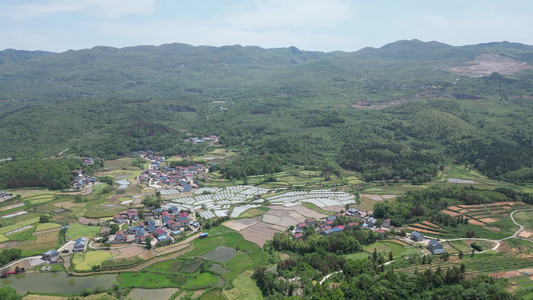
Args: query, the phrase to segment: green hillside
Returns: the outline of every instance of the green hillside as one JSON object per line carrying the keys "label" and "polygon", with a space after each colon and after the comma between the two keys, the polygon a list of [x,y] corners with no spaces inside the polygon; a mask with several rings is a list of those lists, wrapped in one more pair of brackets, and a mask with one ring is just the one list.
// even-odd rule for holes
{"label": "green hillside", "polygon": [[[54,156],[69,147],[69,154],[107,158],[121,156],[136,150],[153,149],[164,155],[190,154],[205,146],[182,142],[185,136],[218,135],[223,146],[236,148],[245,156],[277,155],[282,163],[324,166],[324,156],[335,157],[340,166],[362,173],[367,180],[389,180],[406,179],[421,183],[433,178],[437,169],[449,163],[470,164],[490,177],[517,178],[517,173],[505,174],[533,166],[533,70],[527,69],[506,76],[496,73],[474,77],[452,73],[450,68],[469,66],[468,62],[480,57],[506,62],[522,68],[532,61],[533,47],[505,42],[458,47],[438,43],[413,40],[393,43],[378,49],[366,48],[353,53],[337,52],[327,53],[303,51],[294,48],[264,49],[256,47],[197,47],[181,44],[122,48],[98,47],[91,49],[52,54],[37,53],[20,55],[21,59],[0,65],[0,140],[4,141],[0,156],[24,159]],[[261,163],[261,159],[251,158],[250,163]]]}

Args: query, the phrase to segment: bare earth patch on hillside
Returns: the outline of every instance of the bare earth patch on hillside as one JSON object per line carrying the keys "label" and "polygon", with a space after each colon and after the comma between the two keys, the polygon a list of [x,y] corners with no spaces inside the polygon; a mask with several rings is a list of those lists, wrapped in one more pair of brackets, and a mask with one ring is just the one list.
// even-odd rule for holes
{"label": "bare earth patch on hillside", "polygon": [[468,221],[469,224],[480,226],[484,226],[485,224],[476,220],[470,219]]}
{"label": "bare earth patch on hillside", "polygon": [[533,68],[533,66],[522,63],[508,57],[495,54],[483,54],[476,57],[474,61],[468,62],[469,66],[453,67],[445,70],[461,75],[472,77],[480,77],[489,75],[495,72],[505,75],[511,75],[520,71]]}

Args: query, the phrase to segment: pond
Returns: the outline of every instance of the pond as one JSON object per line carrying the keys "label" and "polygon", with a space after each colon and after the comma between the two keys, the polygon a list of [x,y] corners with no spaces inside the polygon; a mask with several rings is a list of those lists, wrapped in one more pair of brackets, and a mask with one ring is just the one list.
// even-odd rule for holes
{"label": "pond", "polygon": [[208,253],[203,255],[202,257],[222,263],[226,263],[230,261],[236,254],[237,252],[235,249],[223,246],[216,248],[210,252]]}
{"label": "pond", "polygon": [[146,299],[144,300],[155,299],[170,299],[170,297],[180,290],[176,288],[154,289],[149,289],[135,288],[127,295],[127,299],[137,300],[141,300]]}
{"label": "pond", "polygon": [[225,268],[221,265],[217,263],[215,263],[208,269],[211,271],[222,275],[227,273],[231,271],[231,270]]}
{"label": "pond", "polygon": [[82,293],[82,291],[88,288],[93,289],[97,288],[104,290],[109,289],[116,280],[116,274],[104,275],[98,275],[83,277],[70,276],[64,272],[48,272],[44,273],[33,273],[14,275],[0,280],[1,286],[9,286],[15,289],[18,294],[26,294],[28,291],[33,292],[54,294],[73,295],[78,295]]}

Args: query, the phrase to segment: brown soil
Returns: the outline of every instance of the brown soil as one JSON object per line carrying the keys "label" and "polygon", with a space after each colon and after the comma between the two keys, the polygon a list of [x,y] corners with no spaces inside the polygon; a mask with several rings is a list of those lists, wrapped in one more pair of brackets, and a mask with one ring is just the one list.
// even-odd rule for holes
{"label": "brown soil", "polygon": [[411,225],[413,227],[422,229],[426,230],[435,231],[439,231],[439,229],[438,228],[430,227],[424,225],[419,223]]}
{"label": "brown soil", "polygon": [[237,231],[240,231],[244,229],[254,225],[260,222],[260,217],[257,217],[253,218],[247,218],[235,220],[227,221],[222,224],[223,225]]}
{"label": "brown soil", "polygon": [[262,247],[266,241],[272,239],[275,233],[279,232],[279,231],[269,228],[269,224],[263,223],[259,223],[245,229],[240,232],[246,240],[250,241]]}
{"label": "brown soil", "polygon": [[436,235],[440,234],[438,232],[434,232],[434,231],[427,230],[411,227],[407,227],[407,229],[413,230],[419,232],[432,234]]}
{"label": "brown soil", "polygon": [[360,197],[366,198],[370,199],[374,201],[383,201],[383,199],[380,195],[366,194],[360,194]]}
{"label": "brown soil", "polygon": [[456,216],[460,215],[462,214],[458,213],[448,210],[442,210],[443,213],[449,215],[453,217]]}
{"label": "brown soil", "polygon": [[476,220],[470,219],[469,218],[468,223],[473,225],[484,226],[485,224]]}
{"label": "brown soil", "polygon": [[531,231],[524,230],[520,232],[518,236],[521,237],[526,238],[526,239],[532,236],[533,234],[533,232]]}
{"label": "brown soil", "polygon": [[451,206],[446,209],[450,210],[455,211],[461,211],[459,210],[463,209],[457,206]]}
{"label": "brown soil", "polygon": [[422,223],[427,226],[431,227],[440,228],[439,226],[428,221],[423,221]]}
{"label": "brown soil", "polygon": [[78,219],[80,224],[84,225],[88,225],[89,223],[94,224],[95,224],[99,223],[99,219],[93,219],[82,217]]}
{"label": "brown soil", "polygon": [[327,206],[323,208],[323,210],[335,212],[340,212],[338,211],[343,210],[346,209],[342,206],[338,205],[334,205],[332,206]]}
{"label": "brown soil", "polygon": [[296,206],[292,207],[293,208],[291,209],[308,218],[313,218],[318,219],[322,218],[327,217],[327,215],[319,213],[313,210],[312,210],[300,205]]}
{"label": "brown soil", "polygon": [[520,275],[520,273],[516,271],[503,271],[505,272],[490,273],[489,275],[496,278],[508,278]]}
{"label": "brown soil", "polygon": [[533,66],[522,63],[507,57],[495,54],[482,54],[477,56],[475,60],[467,63],[469,66],[455,67],[444,70],[458,74],[471,77],[480,77],[490,75],[494,72],[497,72],[503,75],[511,75],[520,71],[533,68]]}
{"label": "brown soil", "polygon": [[491,218],[484,218],[479,220],[482,222],[487,223],[493,223],[498,221],[497,219]]}
{"label": "brown soil", "polygon": [[496,202],[498,203],[493,203],[487,206],[509,206],[510,209],[514,204],[518,204],[522,202]]}
{"label": "brown soil", "polygon": [[122,248],[119,250],[111,250],[114,251],[119,251],[120,253],[119,255],[114,257],[113,259],[116,260],[121,259],[125,259],[132,258],[144,252],[144,249],[140,246],[129,246],[131,247]]}

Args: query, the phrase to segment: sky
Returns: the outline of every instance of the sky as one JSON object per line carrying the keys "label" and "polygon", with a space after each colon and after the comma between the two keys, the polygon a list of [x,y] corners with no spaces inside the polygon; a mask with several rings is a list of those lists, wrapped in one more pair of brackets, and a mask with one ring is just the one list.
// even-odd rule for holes
{"label": "sky", "polygon": [[258,46],[265,48],[273,48],[294,46],[302,50],[327,52],[339,50],[350,52],[366,47],[379,47],[398,40],[417,39],[424,41],[436,41],[456,46],[492,42],[507,41],[533,45],[533,0],[448,0],[444,1],[428,0],[194,0],[0,0],[0,50],[11,48],[22,50],[43,50],[57,52],[90,48],[97,46],[123,47],[141,45],[157,45],[173,43],[184,43],[196,46],[202,45],[217,46],[229,45]]}

